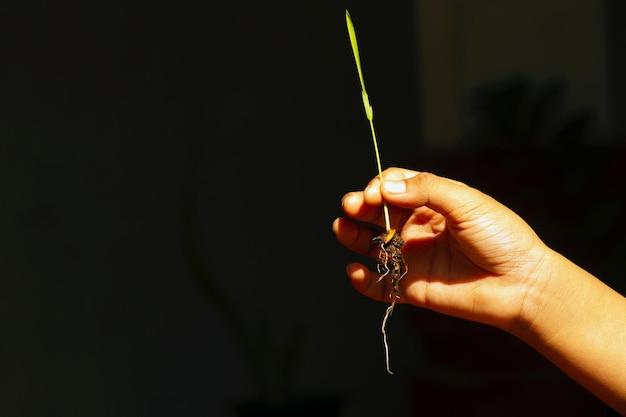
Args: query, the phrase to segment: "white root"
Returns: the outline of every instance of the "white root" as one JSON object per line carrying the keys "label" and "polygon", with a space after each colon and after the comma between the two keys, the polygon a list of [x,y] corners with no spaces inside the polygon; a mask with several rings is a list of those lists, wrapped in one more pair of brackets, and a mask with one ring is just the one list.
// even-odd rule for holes
{"label": "white root", "polygon": [[383,320],[382,325],[381,332],[382,330],[385,352],[385,359],[387,372],[392,375],[393,373],[390,368],[389,349],[387,338],[386,329],[386,323],[389,317],[391,317],[396,301],[396,297],[394,296],[390,306],[386,309],[386,313]]}

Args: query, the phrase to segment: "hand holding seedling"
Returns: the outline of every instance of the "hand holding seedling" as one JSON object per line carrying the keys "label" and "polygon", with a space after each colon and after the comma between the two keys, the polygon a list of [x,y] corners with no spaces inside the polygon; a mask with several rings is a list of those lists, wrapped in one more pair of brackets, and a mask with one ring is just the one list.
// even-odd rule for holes
{"label": "hand holding seedling", "polygon": [[[341,202],[346,216],[334,221],[333,229],[339,242],[360,255],[378,258],[378,249],[372,247],[371,240],[379,233],[376,229],[384,225],[383,202],[387,203],[391,221],[404,241],[403,254],[408,270],[398,287],[398,303],[406,303],[454,316],[498,327],[515,335],[536,349],[582,385],[618,411],[626,415],[626,328],[626,298],[545,245],[525,221],[494,199],[462,183],[434,175],[398,168],[390,168],[383,172],[383,187],[378,176],[372,179],[364,190],[346,193]],[[357,291],[375,300],[386,302],[391,289],[389,280],[378,282],[380,273],[368,269],[362,262],[347,265],[347,273]]]}
{"label": "hand holding seedling", "polygon": [[[409,303],[510,330],[523,325],[517,321],[523,309],[528,289],[534,285],[534,277],[547,248],[523,220],[495,201],[476,190],[451,180],[403,169],[391,168],[382,174],[390,188],[381,190],[379,177],[374,178],[363,191],[346,194],[342,201],[343,209],[349,218],[379,226],[383,226],[382,203],[387,202],[392,222],[404,241],[403,255],[408,267],[408,272],[399,284],[399,303]],[[372,248],[370,241],[379,232],[341,217],[334,226],[337,237],[341,243],[358,253],[377,258],[378,250]],[[379,273],[370,271],[362,264],[350,264],[347,269],[354,286],[366,295],[380,301],[387,301],[391,283],[377,284]],[[402,187],[406,187],[405,191],[397,191]]]}

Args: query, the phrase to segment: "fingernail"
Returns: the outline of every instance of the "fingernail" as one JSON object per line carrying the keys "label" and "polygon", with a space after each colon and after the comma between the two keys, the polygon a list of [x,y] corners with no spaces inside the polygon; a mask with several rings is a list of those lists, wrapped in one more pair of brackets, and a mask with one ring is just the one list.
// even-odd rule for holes
{"label": "fingernail", "polygon": [[383,186],[385,190],[389,193],[402,193],[406,191],[406,185],[405,181],[385,180]]}

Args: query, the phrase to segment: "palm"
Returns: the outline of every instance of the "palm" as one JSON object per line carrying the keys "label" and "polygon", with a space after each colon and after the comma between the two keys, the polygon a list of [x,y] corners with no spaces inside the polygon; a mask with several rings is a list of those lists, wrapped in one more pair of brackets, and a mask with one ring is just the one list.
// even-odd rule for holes
{"label": "palm", "polygon": [[[510,222],[498,223],[497,227],[485,227],[497,213],[482,213],[479,207],[474,209],[480,213],[470,212],[452,222],[431,209],[423,207],[417,209],[396,212],[394,217],[402,219],[399,225],[405,244],[403,251],[408,268],[408,272],[401,282],[407,302],[438,311],[502,327],[510,326],[509,321],[519,313],[524,295],[524,283],[520,281],[518,270],[526,267],[524,257],[535,240],[532,233],[523,233],[521,239],[519,231],[527,231],[520,218],[514,217]],[[498,307],[490,311],[484,310],[481,306]]]}

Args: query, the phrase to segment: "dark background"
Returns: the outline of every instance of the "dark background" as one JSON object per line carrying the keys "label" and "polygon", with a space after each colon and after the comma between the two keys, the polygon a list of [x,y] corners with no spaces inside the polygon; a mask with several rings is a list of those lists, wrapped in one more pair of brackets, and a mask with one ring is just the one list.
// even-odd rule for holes
{"label": "dark background", "polygon": [[[531,379],[541,390],[546,381],[565,381],[566,393],[579,392],[561,375],[506,336],[398,307],[389,327],[393,376],[386,375],[379,326],[386,307],[355,294],[342,270],[354,257],[335,242],[330,227],[345,192],[363,187],[376,173],[369,131],[362,109],[356,72],[345,29],[344,9],[349,6],[361,43],[375,59],[364,63],[369,94],[373,99],[384,164],[434,170],[445,175],[464,175],[522,211],[554,194],[543,185],[536,200],[528,200],[493,182],[492,161],[503,161],[497,170],[518,179],[519,153],[470,145],[443,154],[425,148],[420,140],[419,97],[412,4],[406,1],[336,3],[323,1],[275,2],[122,1],[54,3],[20,0],[0,4],[0,203],[2,208],[0,250],[0,414],[10,416],[231,416],[233,405],[247,400],[316,397],[341,398],[342,416],[411,415],[421,407],[413,400],[426,391],[440,406],[468,394],[480,398],[484,380],[476,383],[476,368],[511,370],[510,362],[487,361],[495,346],[511,357],[531,357],[526,361],[549,376]],[[607,24],[612,73],[613,112],[626,112],[621,1],[609,1]],[[483,354],[442,372],[440,364],[453,364],[458,355],[450,346]],[[609,142],[619,147],[625,129],[620,117]],[[565,226],[546,229],[546,237],[558,241],[570,218],[561,218]],[[445,333],[433,333],[446,328],[466,336],[460,343]],[[621,191],[618,158],[611,190]],[[540,153],[531,144],[521,153],[531,159]],[[622,199],[606,210],[619,218]],[[517,386],[503,396],[515,404]],[[562,188],[567,181],[559,177],[548,184]],[[540,218],[533,225],[554,225],[550,218]],[[562,251],[576,255],[575,240]],[[602,270],[614,271],[617,255]],[[597,265],[580,254],[579,262]],[[449,354],[433,357],[431,349]],[[453,398],[437,398],[448,391]],[[561,200],[571,203],[572,193]]]}

